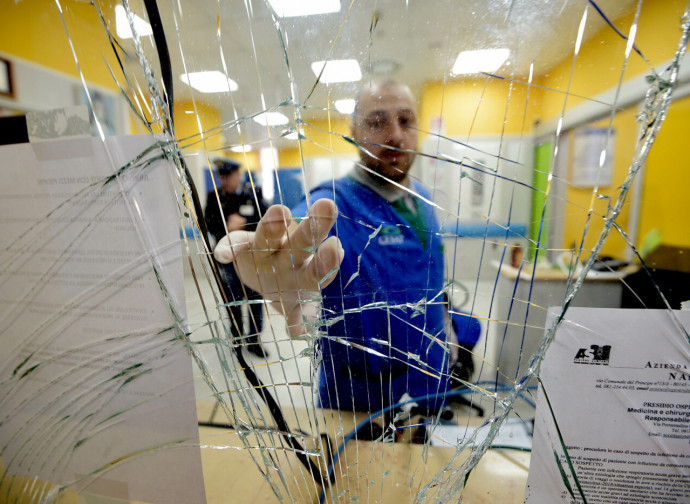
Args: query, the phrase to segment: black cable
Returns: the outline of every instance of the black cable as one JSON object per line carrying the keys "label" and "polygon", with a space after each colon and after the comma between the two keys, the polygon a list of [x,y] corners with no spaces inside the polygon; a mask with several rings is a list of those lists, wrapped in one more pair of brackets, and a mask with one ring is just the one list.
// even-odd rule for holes
{"label": "black cable", "polygon": [[[289,428],[279,405],[263,384],[248,365],[241,352],[241,347],[237,345],[232,345],[240,367],[243,371],[246,378],[268,407],[271,415],[284,439],[290,447],[294,449],[296,455],[302,464],[307,468],[318,485],[323,486],[325,481],[318,466],[305,454],[305,450],[290,432]],[[151,26],[159,60],[168,111],[167,126],[174,139],[173,79],[169,51],[159,11],[155,0],[143,0]],[[183,158],[177,154],[190,187],[195,212],[198,217],[197,221],[203,238],[208,249],[211,250],[207,227],[204,218],[197,190],[187,166]],[[221,281],[217,271],[217,265],[213,262],[213,267],[217,284],[227,304],[230,297],[225,284]],[[335,480],[334,474],[330,479],[332,484]]]}
{"label": "black cable", "polygon": [[202,422],[198,422],[198,426],[201,427],[224,428],[223,429],[233,430],[235,429],[234,425],[227,423]]}

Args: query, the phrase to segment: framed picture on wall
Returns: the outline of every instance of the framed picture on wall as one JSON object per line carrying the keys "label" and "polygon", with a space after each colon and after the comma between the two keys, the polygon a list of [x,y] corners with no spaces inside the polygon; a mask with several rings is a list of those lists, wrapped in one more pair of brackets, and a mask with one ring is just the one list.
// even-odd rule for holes
{"label": "framed picture on wall", "polygon": [[0,96],[14,97],[14,91],[12,83],[12,63],[8,60],[0,57]]}
{"label": "framed picture on wall", "polygon": [[573,162],[571,170],[571,182],[574,186],[583,188],[604,187],[611,185],[613,177],[613,166],[615,147],[615,132],[606,128],[582,127],[574,130],[573,153]]}

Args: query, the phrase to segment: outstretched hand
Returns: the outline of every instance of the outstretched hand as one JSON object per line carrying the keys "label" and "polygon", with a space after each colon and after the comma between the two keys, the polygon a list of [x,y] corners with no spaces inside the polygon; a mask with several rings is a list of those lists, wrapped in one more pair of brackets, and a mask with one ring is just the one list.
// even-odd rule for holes
{"label": "outstretched hand", "polygon": [[337,237],[327,237],[336,220],[337,210],[333,201],[322,199],[315,202],[309,210],[307,216],[299,224],[293,220],[289,208],[277,204],[268,209],[259,223],[255,232],[233,231],[219,241],[214,251],[215,258],[222,263],[234,263],[239,276],[243,283],[259,293],[287,318],[290,336],[302,335],[304,318],[315,318],[317,308],[312,301],[317,298],[320,288],[327,286],[335,277],[343,256],[343,249]]}

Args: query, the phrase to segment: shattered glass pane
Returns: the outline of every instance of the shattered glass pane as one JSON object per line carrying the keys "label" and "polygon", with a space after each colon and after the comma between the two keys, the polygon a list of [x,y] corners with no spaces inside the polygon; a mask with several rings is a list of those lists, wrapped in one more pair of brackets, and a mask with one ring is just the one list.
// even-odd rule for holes
{"label": "shattered glass pane", "polygon": [[[322,12],[303,12],[311,2],[261,0],[171,1],[58,0],[54,3],[5,2],[0,28],[15,37],[46,45],[59,34],[71,69],[74,79],[36,69],[53,63],[0,42],[0,51],[12,62],[14,91],[6,93],[0,78],[0,110],[26,111],[27,139],[1,147],[3,224],[0,320],[4,351],[0,363],[0,502],[341,502],[524,502],[540,363],[572,307],[663,309],[672,317],[690,297],[690,238],[683,217],[687,212],[687,173],[681,157],[690,106],[687,84],[688,4],[682,0],[430,1],[377,0],[313,2]],[[268,212],[273,228],[300,229],[288,238],[250,243],[260,218]],[[306,213],[320,197],[336,201],[338,213],[328,243],[322,224],[329,209]],[[231,231],[226,257],[244,254],[245,269],[220,263],[213,247]],[[36,25],[27,37],[11,27]],[[263,264],[280,250],[283,262]],[[294,210],[278,214],[271,203]],[[573,489],[572,502],[586,501]]]}

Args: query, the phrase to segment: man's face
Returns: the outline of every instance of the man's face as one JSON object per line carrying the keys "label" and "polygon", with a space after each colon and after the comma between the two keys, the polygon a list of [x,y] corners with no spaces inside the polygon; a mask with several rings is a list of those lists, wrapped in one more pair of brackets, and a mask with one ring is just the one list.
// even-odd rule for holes
{"label": "man's face", "polygon": [[403,181],[412,165],[415,156],[413,152],[403,152],[394,149],[405,149],[413,151],[417,150],[417,124],[416,105],[408,88],[401,85],[390,87],[375,86],[364,90],[360,98],[356,121],[351,128],[352,137],[367,151],[359,150],[362,164],[390,180],[397,182]]}
{"label": "man's face", "polygon": [[221,190],[226,193],[232,193],[236,192],[240,185],[241,180],[239,171],[235,171],[228,175],[220,175],[220,180]]}

